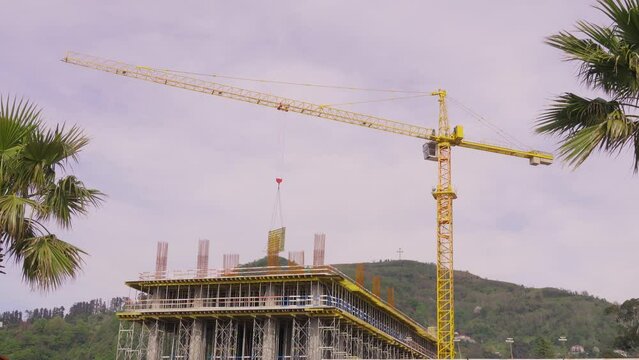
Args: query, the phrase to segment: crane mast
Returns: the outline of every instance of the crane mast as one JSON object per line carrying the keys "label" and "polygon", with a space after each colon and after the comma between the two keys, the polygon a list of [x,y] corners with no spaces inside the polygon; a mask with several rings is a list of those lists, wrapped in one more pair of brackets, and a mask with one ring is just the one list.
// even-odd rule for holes
{"label": "crane mast", "polygon": [[78,53],[68,52],[63,61],[68,63],[108,72],[115,74],[203,93],[256,104],[287,112],[293,112],[425,140],[424,149],[425,158],[438,162],[438,183],[432,192],[437,208],[437,297],[437,342],[439,359],[453,359],[455,355],[454,344],[455,325],[454,318],[453,232],[453,201],[457,196],[452,186],[451,157],[451,148],[456,146],[528,159],[531,165],[550,165],[553,160],[552,154],[539,151],[513,149],[495,145],[465,140],[462,126],[457,126],[451,131],[448,119],[446,104],[446,91],[441,89],[431,94],[438,97],[439,107],[438,131],[432,129],[378,117],[286,98],[217,83],[145,66],[138,66]]}
{"label": "crane mast", "polygon": [[[437,146],[438,178],[438,183],[432,194],[436,201],[437,241],[437,266],[436,273],[437,333],[438,359],[454,359],[454,323],[453,248],[453,200],[457,197],[452,186],[451,159],[451,143],[447,141],[438,141]],[[450,126],[448,120],[446,104],[446,91],[440,90],[436,92],[439,104],[439,121],[438,136],[445,138],[450,137]]]}

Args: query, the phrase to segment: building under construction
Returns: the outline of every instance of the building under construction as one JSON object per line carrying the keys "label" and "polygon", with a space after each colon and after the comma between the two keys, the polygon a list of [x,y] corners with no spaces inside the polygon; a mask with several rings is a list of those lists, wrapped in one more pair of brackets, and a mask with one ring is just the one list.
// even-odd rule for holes
{"label": "building under construction", "polygon": [[332,266],[324,265],[324,235],[316,235],[313,266],[304,266],[303,253],[290,253],[288,266],[238,267],[239,257],[233,254],[224,256],[224,268],[220,270],[208,270],[208,241],[200,241],[197,269],[190,271],[166,271],[167,243],[158,244],[158,258],[155,272],[142,273],[138,279],[126,282],[137,294],[118,315],[121,321],[117,346],[117,360],[142,359],[150,360],[169,359],[195,360],[248,359],[331,359],[360,358],[364,359],[435,358],[437,350],[435,338],[422,326],[395,308],[393,302],[380,299],[378,288],[375,294],[365,288],[362,281],[353,280]]}

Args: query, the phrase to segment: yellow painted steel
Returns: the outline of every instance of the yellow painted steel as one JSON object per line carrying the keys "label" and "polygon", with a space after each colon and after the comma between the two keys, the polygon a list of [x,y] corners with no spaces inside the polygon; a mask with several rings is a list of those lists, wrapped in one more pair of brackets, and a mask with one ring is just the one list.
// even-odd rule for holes
{"label": "yellow painted steel", "polygon": [[340,278],[338,282],[348,290],[352,292],[357,293],[365,297],[366,299],[408,325],[417,333],[425,338],[435,341],[436,339],[432,337],[425,328],[403,313],[382,299],[358,284],[347,278]]}
{"label": "yellow painted steel", "polygon": [[[451,141],[439,141],[437,149],[438,169],[438,184],[433,193],[437,207],[437,279],[436,283],[437,293],[437,317],[437,335],[438,359],[454,359],[454,301],[453,270],[453,201],[456,197],[451,181],[452,176],[451,167]],[[436,92],[439,103],[439,124],[438,135],[447,138],[451,136],[446,107],[446,93],[443,89]],[[463,135],[461,129],[454,132]]]}
{"label": "yellow painted steel", "polygon": [[282,227],[277,229],[271,230],[268,233],[268,240],[267,253],[276,253],[284,251],[285,245],[285,237],[286,231],[285,233],[286,227]]}
{"label": "yellow painted steel", "polygon": [[552,154],[538,151],[520,150],[465,140],[462,126],[456,126],[451,133],[446,110],[446,91],[440,90],[431,93],[439,99],[439,127],[437,132],[432,129],[354,112],[339,109],[326,105],[319,105],[225,85],[188,76],[179,73],[143,66],[137,66],[87,55],[69,52],[63,61],[68,63],[108,72],[115,74],[165,85],[270,107],[279,110],[313,116],[392,133],[436,142],[439,180],[437,186],[432,194],[437,204],[437,325],[438,359],[454,359],[454,299],[453,264],[453,209],[452,202],[456,197],[452,184],[451,161],[451,148],[455,146],[529,159],[531,165],[550,165],[553,160]]}

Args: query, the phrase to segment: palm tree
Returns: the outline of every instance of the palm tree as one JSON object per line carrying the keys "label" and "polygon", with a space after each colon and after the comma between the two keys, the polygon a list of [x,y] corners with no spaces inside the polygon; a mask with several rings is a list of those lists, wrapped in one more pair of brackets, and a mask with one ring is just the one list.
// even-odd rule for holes
{"label": "palm tree", "polygon": [[601,91],[607,99],[582,97],[572,93],[563,93],[541,114],[535,131],[560,137],[559,156],[575,167],[581,165],[595,149],[611,154],[617,154],[624,150],[630,150],[634,156],[633,166],[636,173],[639,167],[639,0],[599,0],[596,8],[605,14],[613,22],[608,26],[601,26],[580,20],[575,26],[581,38],[565,30],[547,38],[546,43],[565,52],[567,61],[579,62],[578,76],[584,84],[595,90]]}
{"label": "palm tree", "polygon": [[47,225],[55,224],[64,229],[71,228],[73,216],[87,213],[88,209],[101,203],[104,195],[98,190],[87,188],[75,176],[68,174],[71,164],[77,161],[78,154],[88,143],[88,139],[78,127],[58,126],[54,129],[45,129],[41,119],[40,110],[28,101],[0,97],[0,244],[8,258],[22,265],[23,280],[34,289],[46,291],[56,289],[66,280],[76,277],[81,268],[84,251],[62,240],[48,230]]}

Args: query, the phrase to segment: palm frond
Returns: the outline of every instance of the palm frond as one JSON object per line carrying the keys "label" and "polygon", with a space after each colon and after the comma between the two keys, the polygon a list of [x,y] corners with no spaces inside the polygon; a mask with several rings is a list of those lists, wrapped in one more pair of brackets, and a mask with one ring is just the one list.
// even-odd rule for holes
{"label": "palm frond", "polygon": [[12,166],[22,149],[26,137],[31,133],[37,129],[40,123],[40,111],[35,105],[24,99],[17,100],[16,98],[4,97],[0,95],[0,179],[5,185],[8,180],[5,175],[8,167]]}
{"label": "palm frond", "polygon": [[[634,140],[639,130],[638,122],[625,113],[623,105],[616,101],[607,101],[601,98],[591,99],[580,97],[574,94],[568,93],[557,98],[547,111],[542,114],[537,123],[536,132],[560,136],[562,144],[559,149],[559,156],[575,167],[581,165],[595,149],[604,150],[610,153],[617,153]],[[637,162],[635,161],[635,171],[637,171]]]}
{"label": "palm frond", "polygon": [[23,182],[27,182],[32,184],[40,191],[49,184],[53,182],[55,178],[57,167],[65,171],[68,161],[77,161],[77,154],[88,144],[89,140],[78,127],[74,126],[68,130],[62,125],[53,130],[33,132],[22,150],[22,157],[20,173]]}
{"label": "palm frond", "polygon": [[542,113],[537,122],[536,132],[544,134],[558,135],[571,134],[585,127],[598,124],[605,120],[609,114],[617,111],[621,111],[621,104],[616,101],[607,101],[601,98],[592,99],[581,97],[572,93],[566,93],[559,96],[550,106],[546,111]]}
{"label": "palm frond", "polygon": [[44,291],[48,291],[56,289],[66,280],[75,278],[80,270],[83,261],[81,256],[87,254],[75,246],[57,238],[54,234],[42,236],[25,239],[26,245],[23,250],[23,280],[34,289],[38,289]]}
{"label": "palm frond", "polygon": [[629,49],[614,33],[610,28],[606,28],[585,22],[579,22],[577,28],[589,37],[582,39],[568,32],[561,32],[546,39],[546,43],[566,53],[566,60],[580,62],[579,76],[585,84],[594,88],[598,88],[615,97],[631,97],[639,94],[639,83],[637,54]]}
{"label": "palm frond", "polygon": [[98,207],[103,201],[105,195],[98,190],[86,188],[83,183],[74,176],[68,176],[59,180],[56,184],[49,187],[43,196],[43,209],[41,218],[46,219],[53,217],[59,225],[65,228],[71,227],[71,221],[73,216],[87,213],[89,206]]}
{"label": "palm frond", "polygon": [[77,160],[77,155],[89,142],[80,128],[60,126],[50,129],[44,128],[40,119],[40,110],[27,100],[0,96],[0,248],[0,254],[17,262],[22,262],[23,280],[36,289],[47,291],[59,287],[65,280],[75,277],[80,269],[84,252],[76,247],[61,240],[49,232],[45,225],[50,218],[63,227],[69,228],[73,216],[86,213],[91,206],[99,206],[105,195],[97,190],[88,188],[74,176],[63,176],[67,172],[66,165]]}
{"label": "palm frond", "polygon": [[23,254],[24,250],[28,245],[28,239],[44,235],[48,235],[49,233],[45,226],[38,221],[28,217],[21,220],[23,220],[21,236],[17,237],[5,232],[4,231],[0,237],[0,241],[6,246],[6,254],[10,258],[17,262],[21,261],[24,255]]}
{"label": "palm frond", "polygon": [[613,21],[615,33],[634,49],[639,49],[639,1],[635,0],[599,0],[597,8],[609,17]]}
{"label": "palm frond", "polygon": [[15,97],[5,97],[0,94],[0,118],[12,119],[12,121],[25,125],[39,126],[41,122],[40,117],[41,110],[34,104],[22,98],[19,100]]}
{"label": "palm frond", "polygon": [[9,194],[0,196],[0,230],[2,233],[6,233],[14,237],[22,237],[24,230],[24,220],[27,215],[28,210],[33,209],[37,211],[41,209],[41,205],[36,201],[13,194]]}

